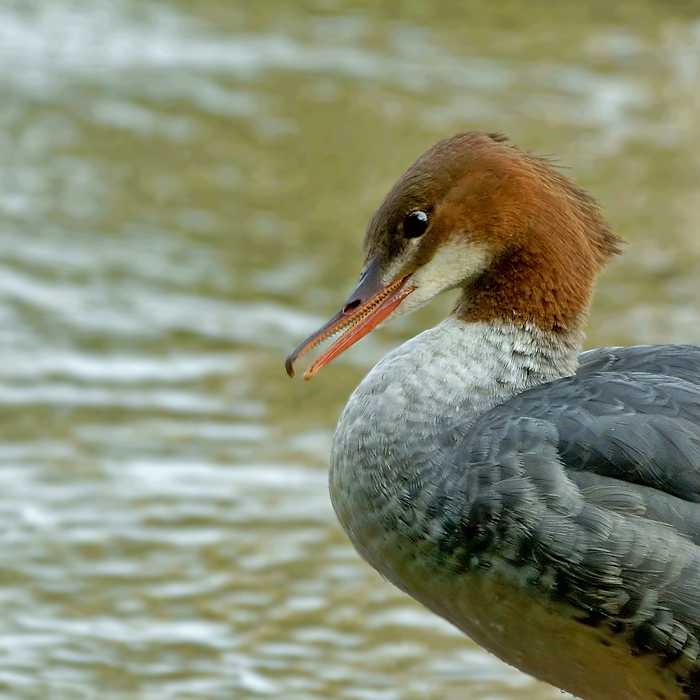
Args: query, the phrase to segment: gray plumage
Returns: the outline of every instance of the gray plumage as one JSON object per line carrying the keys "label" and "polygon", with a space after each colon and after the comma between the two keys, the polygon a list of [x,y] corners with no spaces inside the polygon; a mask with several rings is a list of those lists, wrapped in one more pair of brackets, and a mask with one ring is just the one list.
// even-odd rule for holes
{"label": "gray plumage", "polygon": [[[359,551],[384,576],[510,662],[563,688],[567,686],[555,669],[542,668],[541,657],[528,658],[527,630],[494,631],[464,602],[489,579],[557,612],[545,621],[573,620],[575,629],[588,630],[601,645],[619,644],[623,655],[641,656],[663,681],[657,688],[644,681],[651,695],[621,683],[619,699],[664,698],[700,700],[700,348],[689,346],[655,346],[597,349],[575,357],[576,342],[548,344],[533,328],[524,331],[449,320],[391,353],[366,378],[351,399],[340,421],[331,463],[331,496],[341,521]],[[576,681],[589,698],[605,697],[593,682]],[[536,357],[522,350],[536,334]],[[499,645],[502,634],[510,636],[507,648]]]}

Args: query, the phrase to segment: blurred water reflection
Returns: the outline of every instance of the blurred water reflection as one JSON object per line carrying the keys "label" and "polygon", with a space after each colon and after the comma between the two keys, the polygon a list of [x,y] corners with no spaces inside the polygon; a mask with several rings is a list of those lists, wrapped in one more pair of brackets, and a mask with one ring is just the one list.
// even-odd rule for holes
{"label": "blurred water reflection", "polygon": [[1,577],[0,698],[372,698],[554,698],[560,695],[500,664],[382,582],[356,557],[336,525],[326,494],[326,460],[336,416],[363,372],[390,346],[440,317],[444,303],[378,332],[307,385],[286,381],[282,366],[284,355],[337,306],[359,271],[359,248],[364,224],[386,189],[409,162],[440,136],[468,127],[506,131],[522,146],[557,155],[603,201],[616,228],[634,244],[603,282],[590,322],[590,344],[700,340],[699,284],[700,12],[681,2],[588,3],[584,6],[462,3],[266,2],[111,0],[0,1],[0,514]]}

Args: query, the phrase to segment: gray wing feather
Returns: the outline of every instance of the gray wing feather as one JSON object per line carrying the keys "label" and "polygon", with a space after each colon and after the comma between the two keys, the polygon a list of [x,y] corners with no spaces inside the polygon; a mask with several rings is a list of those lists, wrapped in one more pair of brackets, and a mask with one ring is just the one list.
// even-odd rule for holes
{"label": "gray wing feather", "polygon": [[464,562],[506,561],[523,571],[531,571],[531,585],[578,608],[593,623],[606,622],[627,630],[640,651],[657,653],[670,662],[682,657],[689,667],[697,667],[700,650],[700,378],[700,347],[665,346],[629,348],[607,348],[583,354],[578,374],[533,388],[492,409],[465,429],[465,436],[443,471],[442,494],[462,493],[461,507],[449,506],[452,518],[445,530],[445,542],[459,540]]}

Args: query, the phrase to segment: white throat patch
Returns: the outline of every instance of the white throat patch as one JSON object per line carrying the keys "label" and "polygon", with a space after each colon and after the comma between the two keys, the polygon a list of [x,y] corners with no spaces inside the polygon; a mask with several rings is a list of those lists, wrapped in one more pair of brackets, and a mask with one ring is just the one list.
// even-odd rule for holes
{"label": "white throat patch", "polygon": [[[391,316],[395,317],[404,314],[422,306],[438,294],[461,285],[466,281],[473,279],[486,270],[491,259],[490,251],[488,246],[454,238],[444,243],[440,246],[431,260],[413,273],[408,282],[408,286],[416,287],[414,291],[408,296]],[[411,253],[408,252],[393,264],[387,272],[385,283],[387,284],[397,278]]]}

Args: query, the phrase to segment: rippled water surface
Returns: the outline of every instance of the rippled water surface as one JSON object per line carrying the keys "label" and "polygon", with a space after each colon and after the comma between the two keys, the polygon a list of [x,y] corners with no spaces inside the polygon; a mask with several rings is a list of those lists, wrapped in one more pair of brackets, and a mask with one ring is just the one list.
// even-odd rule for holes
{"label": "rippled water surface", "polygon": [[561,694],[504,666],[379,579],[356,555],[337,526],[326,493],[326,462],[335,421],[352,388],[383,352],[445,313],[440,303],[373,335],[308,384],[285,378],[283,357],[340,304],[358,274],[363,226],[385,191],[410,161],[441,136],[472,127],[506,132],[523,147],[557,156],[602,201],[616,229],[633,244],[602,280],[589,327],[589,345],[700,340],[700,10],[682,2],[498,3],[405,2],[153,2],[149,0],[3,0],[0,11],[0,697],[65,699],[342,698],[361,700],[556,698]]}

